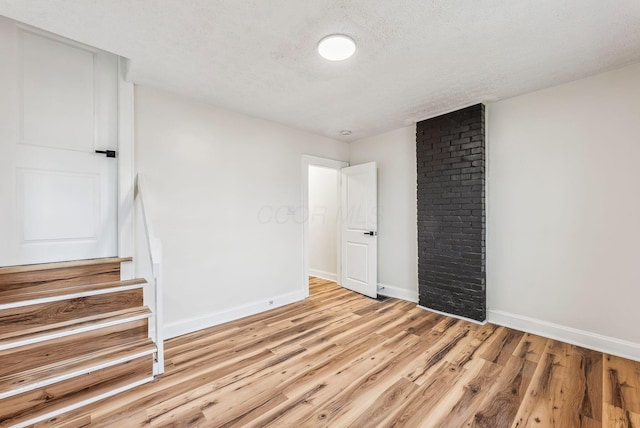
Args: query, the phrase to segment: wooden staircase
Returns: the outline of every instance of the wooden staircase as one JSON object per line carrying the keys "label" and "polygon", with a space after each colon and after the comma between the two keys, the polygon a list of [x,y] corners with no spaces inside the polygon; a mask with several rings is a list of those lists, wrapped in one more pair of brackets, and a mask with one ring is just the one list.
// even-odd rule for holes
{"label": "wooden staircase", "polygon": [[143,304],[143,290],[147,281],[139,279],[120,281],[120,263],[132,261],[130,257],[101,259],[0,268],[0,426],[28,426],[153,380],[153,368],[157,347],[149,337],[149,320],[152,312]]}

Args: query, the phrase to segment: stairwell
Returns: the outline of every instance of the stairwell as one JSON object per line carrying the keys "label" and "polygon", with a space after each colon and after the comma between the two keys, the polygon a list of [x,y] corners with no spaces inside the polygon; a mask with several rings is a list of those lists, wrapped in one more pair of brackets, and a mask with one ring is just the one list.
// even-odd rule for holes
{"label": "stairwell", "polygon": [[153,380],[157,348],[149,334],[149,320],[153,314],[143,303],[143,289],[147,283],[144,279],[120,280],[120,263],[132,261],[130,257],[98,259],[0,268],[0,426],[24,427],[97,401]]}

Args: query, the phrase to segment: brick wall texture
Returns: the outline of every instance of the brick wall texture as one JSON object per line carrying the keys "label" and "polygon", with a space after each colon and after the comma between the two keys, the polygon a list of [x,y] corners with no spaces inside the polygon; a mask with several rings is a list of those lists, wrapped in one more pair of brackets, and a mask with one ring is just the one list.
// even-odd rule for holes
{"label": "brick wall texture", "polygon": [[416,139],[417,161],[419,304],[425,307],[481,321],[486,319],[485,266],[485,105],[480,104],[417,123]]}

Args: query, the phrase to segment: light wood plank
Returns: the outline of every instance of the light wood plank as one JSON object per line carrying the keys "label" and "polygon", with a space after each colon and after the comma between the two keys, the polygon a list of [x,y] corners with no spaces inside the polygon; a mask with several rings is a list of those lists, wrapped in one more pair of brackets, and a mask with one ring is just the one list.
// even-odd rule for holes
{"label": "light wood plank", "polygon": [[111,263],[85,264],[73,267],[51,268],[40,269],[43,265],[34,265],[25,270],[14,268],[6,268],[4,273],[0,275],[0,294],[5,295],[12,290],[26,290],[31,288],[35,290],[53,289],[59,287],[64,288],[91,283],[111,282],[120,280],[120,262],[109,262]]}
{"label": "light wood plank", "polygon": [[535,363],[538,363],[547,344],[548,339],[546,338],[528,333],[525,333],[520,342],[512,354],[517,357],[526,359]]}
{"label": "light wood plank", "polygon": [[106,290],[122,287],[140,288],[147,282],[143,279],[136,279],[120,281],[118,273],[118,279],[111,281],[100,280],[99,282],[93,282],[78,284],[70,284],[66,282],[62,284],[54,283],[39,283],[35,285],[31,285],[18,289],[12,289],[0,291],[0,304],[6,304],[24,302],[39,299],[58,298],[55,300],[68,300],[71,295],[82,293],[89,295],[98,294]]}
{"label": "light wood plank", "polygon": [[98,318],[103,314],[132,309],[138,307],[143,307],[143,289],[135,289],[112,293],[82,297],[72,299],[39,304],[22,307],[0,310],[0,340],[12,337],[29,335],[78,323],[83,319],[89,320]]}
{"label": "light wood plank", "polygon": [[631,412],[615,406],[606,402],[604,405],[603,427],[620,428],[635,428],[640,427],[640,414]]}
{"label": "light wood plank", "polygon": [[95,266],[95,265],[110,264],[129,262],[133,261],[132,257],[113,257],[111,258],[85,259],[81,260],[61,262],[47,263],[28,265],[21,265],[0,267],[0,275],[48,270],[57,269],[70,269],[78,267]]}
{"label": "light wood plank", "polygon": [[525,333],[504,327],[500,327],[491,340],[491,345],[479,356],[482,358],[493,363],[504,365],[509,359],[519,344],[524,334]]}
{"label": "light wood plank", "polygon": [[612,405],[621,409],[640,414],[640,373],[640,364],[622,358],[606,354],[603,361],[604,365],[604,402]]}
{"label": "light wood plank", "polygon": [[95,351],[89,354],[77,356],[70,360],[46,365],[14,373],[10,375],[0,378],[0,392],[4,393],[10,391],[14,391],[19,387],[23,388],[41,382],[46,382],[56,378],[76,372],[87,372],[98,366],[104,365],[114,361],[119,361],[131,359],[136,355],[143,353],[150,355],[157,349],[155,345],[149,338],[134,342],[129,342],[119,346],[114,346],[102,351]]}
{"label": "light wood plank", "polygon": [[108,349],[146,340],[148,335],[147,328],[148,319],[141,319],[101,329],[49,341],[45,343],[37,343],[7,350],[0,351],[0,377],[16,375],[17,373],[35,370],[47,371],[51,370],[56,371],[63,370],[65,365],[76,360],[84,360],[88,356]]}
{"label": "light wood plank", "polygon": [[467,421],[466,426],[482,428],[507,427],[511,425],[523,400],[535,370],[536,364],[524,358],[512,357],[508,361],[504,368],[498,376],[495,383],[487,393],[483,399],[478,409],[471,418]]}
{"label": "light wood plank", "polygon": [[64,407],[77,401],[80,396],[83,400],[91,396],[97,396],[104,392],[151,377],[153,361],[151,356],[147,356],[129,362],[74,378],[37,390],[30,391],[16,396],[4,399],[0,403],[0,412],[2,419],[0,426],[9,426],[25,420],[30,420],[40,414],[45,414],[53,410]]}
{"label": "light wood plank", "polygon": [[367,407],[360,413],[359,417],[352,422],[349,426],[356,428],[356,427],[367,428],[365,427],[375,428],[381,425],[389,416],[393,412],[415,394],[419,388],[416,384],[401,377],[378,397]]}

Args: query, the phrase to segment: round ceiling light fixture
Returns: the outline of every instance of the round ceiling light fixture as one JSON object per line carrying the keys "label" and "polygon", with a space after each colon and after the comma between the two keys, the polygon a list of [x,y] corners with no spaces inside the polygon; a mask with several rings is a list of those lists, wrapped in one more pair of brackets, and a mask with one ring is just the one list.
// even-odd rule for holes
{"label": "round ceiling light fixture", "polygon": [[343,136],[350,136],[352,133],[352,131],[350,130],[343,130],[339,133]]}
{"label": "round ceiling light fixture", "polygon": [[324,37],[318,44],[318,53],[324,58],[331,61],[339,61],[344,60],[352,56],[356,50],[356,43],[351,37],[340,34],[335,34]]}

